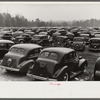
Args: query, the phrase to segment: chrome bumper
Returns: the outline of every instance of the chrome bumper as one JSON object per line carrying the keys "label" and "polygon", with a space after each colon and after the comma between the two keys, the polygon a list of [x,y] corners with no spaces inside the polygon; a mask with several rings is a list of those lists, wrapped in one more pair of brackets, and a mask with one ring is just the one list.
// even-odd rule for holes
{"label": "chrome bumper", "polygon": [[0,68],[5,69],[12,71],[20,71],[20,69],[12,68],[13,67],[8,67],[0,65]]}
{"label": "chrome bumper", "polygon": [[52,79],[48,78],[35,75],[34,75],[27,73],[27,76],[31,78],[40,80],[47,81],[57,81],[57,79]]}

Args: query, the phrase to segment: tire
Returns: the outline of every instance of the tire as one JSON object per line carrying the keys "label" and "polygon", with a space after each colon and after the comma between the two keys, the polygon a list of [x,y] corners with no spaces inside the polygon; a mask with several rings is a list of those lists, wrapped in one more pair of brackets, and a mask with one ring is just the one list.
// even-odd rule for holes
{"label": "tire", "polygon": [[58,81],[69,81],[69,74],[70,73],[67,72],[63,73],[63,74],[59,76]]}

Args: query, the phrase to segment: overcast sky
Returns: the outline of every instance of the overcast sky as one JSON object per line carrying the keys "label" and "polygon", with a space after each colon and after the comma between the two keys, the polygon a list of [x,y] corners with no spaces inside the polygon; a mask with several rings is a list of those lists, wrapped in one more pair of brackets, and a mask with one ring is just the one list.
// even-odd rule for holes
{"label": "overcast sky", "polygon": [[31,2],[32,3],[1,3],[0,1],[0,13],[4,13],[3,12],[7,13],[7,12],[11,14],[13,16],[18,15],[16,14],[20,14],[22,15],[26,18],[30,20],[35,20],[36,18],[40,18],[38,19],[46,21],[55,20],[64,20],[66,21],[71,20],[69,21],[74,20],[80,20],[89,19],[93,18],[100,19],[100,3],[95,4],[95,3],[90,4],[84,3],[86,4],[80,3],[81,4],[74,3],[76,4],[72,3],[74,4],[60,3],[56,4],[56,3],[53,4],[49,3],[43,4],[45,3],[40,4],[36,3],[35,4]]}

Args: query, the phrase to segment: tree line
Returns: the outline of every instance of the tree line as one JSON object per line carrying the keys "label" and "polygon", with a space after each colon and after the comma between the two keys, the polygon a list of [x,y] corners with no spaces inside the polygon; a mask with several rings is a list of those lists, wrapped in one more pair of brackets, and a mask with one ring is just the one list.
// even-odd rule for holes
{"label": "tree line", "polygon": [[100,20],[94,19],[81,20],[77,21],[76,20],[72,21],[51,21],[53,20],[49,21],[43,21],[38,18],[34,19],[36,20],[31,20],[31,21],[26,18],[25,17],[21,15],[17,15],[13,17],[14,16],[12,16],[8,13],[0,13],[0,27],[55,27],[59,26],[59,27],[74,26],[80,26],[85,28],[86,27],[100,27]]}

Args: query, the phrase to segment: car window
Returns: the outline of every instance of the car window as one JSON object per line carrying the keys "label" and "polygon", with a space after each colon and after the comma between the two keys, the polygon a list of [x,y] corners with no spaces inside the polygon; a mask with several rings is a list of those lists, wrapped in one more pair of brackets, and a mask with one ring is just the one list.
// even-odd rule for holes
{"label": "car window", "polygon": [[37,56],[39,56],[39,54],[41,50],[42,49],[36,49],[32,50],[29,54],[29,58]]}
{"label": "car window", "polygon": [[90,40],[90,43],[100,43],[100,40],[95,40],[97,39],[93,40]]}
{"label": "car window", "polygon": [[74,38],[73,42],[74,41],[83,41],[83,39],[81,38]]}
{"label": "car window", "polygon": [[66,55],[65,54],[64,61],[65,62],[70,61],[76,58],[77,56],[76,52],[72,52],[70,53]]}
{"label": "car window", "polygon": [[18,48],[14,47],[10,49],[11,52],[20,53],[20,54],[24,54],[25,50],[21,48]]}
{"label": "car window", "polygon": [[54,53],[50,53],[49,58],[52,59],[57,60],[58,56],[58,54]]}
{"label": "car window", "polygon": [[49,53],[48,51],[44,51],[46,52],[42,52],[40,56],[43,57],[48,57]]}

